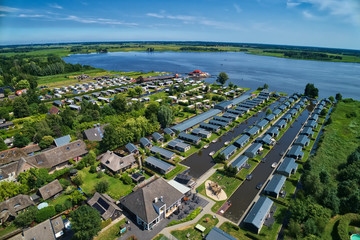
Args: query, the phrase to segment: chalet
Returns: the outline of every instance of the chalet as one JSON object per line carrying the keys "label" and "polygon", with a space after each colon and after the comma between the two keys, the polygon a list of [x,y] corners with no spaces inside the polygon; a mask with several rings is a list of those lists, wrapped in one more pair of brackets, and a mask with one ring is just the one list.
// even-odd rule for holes
{"label": "chalet", "polygon": [[232,119],[224,117],[216,116],[214,116],[213,119],[219,121],[224,122],[230,124],[232,121]]}
{"label": "chalet", "polygon": [[161,148],[162,147],[153,146],[150,150],[150,151],[152,154],[156,154],[159,153],[161,157],[165,158],[165,159],[169,160],[175,157],[175,153],[171,152],[171,151]]}
{"label": "chalet", "polygon": [[221,127],[225,127],[224,128],[228,126],[228,123],[212,119],[209,121],[209,124],[216,125]]}
{"label": "chalet", "polygon": [[270,113],[272,114],[269,114],[264,118],[270,122],[274,120],[277,115]]}
{"label": "chalet", "polygon": [[264,189],[264,194],[275,198],[279,198],[278,197],[285,183],[286,179],[286,177],[282,175],[274,175],[270,181],[268,183]]}
{"label": "chalet", "polygon": [[244,153],[244,155],[250,158],[254,158],[256,155],[260,154],[260,153],[262,150],[262,144],[260,143],[253,143]]}
{"label": "chalet", "polygon": [[152,143],[147,138],[143,137],[140,139],[140,143],[143,148],[150,148],[152,147]]}
{"label": "chalet", "polygon": [[92,98],[88,95],[83,95],[83,98],[87,100],[90,100]]}
{"label": "chalet", "polygon": [[164,131],[164,133],[170,135],[172,137],[176,136],[175,135],[175,132],[169,128],[165,128]]}
{"label": "chalet", "polygon": [[226,147],[222,150],[221,150],[220,154],[224,154],[226,160],[229,160],[232,155],[234,155],[237,149],[237,147],[233,145],[230,145]]}
{"label": "chalet", "polygon": [[292,119],[292,117],[290,113],[288,113],[284,115],[281,119],[287,121],[285,122],[290,122]]}
{"label": "chalet", "polygon": [[64,103],[69,104],[74,104],[74,100],[70,99],[68,99],[64,101],[66,102]]}
{"label": "chalet", "polygon": [[263,119],[257,123],[256,124],[257,127],[261,130],[263,130],[269,123],[269,121],[265,119]]}
{"label": "chalet", "polygon": [[125,147],[129,152],[130,153],[137,154],[139,153],[139,149],[133,144],[131,143],[129,143],[125,145]]}
{"label": "chalet", "polygon": [[[276,109],[271,113],[277,117],[282,113],[282,110],[277,108],[278,109]],[[268,118],[268,120],[269,120],[269,119]]]}
{"label": "chalet", "polygon": [[195,136],[190,134],[184,133],[186,132],[182,132],[180,133],[179,133],[178,137],[183,140],[184,140],[193,144],[199,144],[201,140],[201,137]]}
{"label": "chalet", "polygon": [[102,219],[105,221],[109,219],[114,220],[121,216],[121,211],[119,207],[115,204],[115,200],[106,194],[101,194],[97,192],[96,191],[92,198],[90,198],[87,202],[87,204],[97,210],[100,214]]}
{"label": "chalet", "polygon": [[206,234],[205,240],[235,240],[237,239],[233,237],[229,234],[216,227],[213,227],[207,235]]}
{"label": "chalet", "polygon": [[308,119],[311,120],[318,121],[319,115],[317,114],[312,114],[310,118]]}
{"label": "chalet", "polygon": [[[240,110],[242,111],[231,109],[227,109],[226,113],[234,114],[235,115],[242,116],[244,113],[244,111]],[[224,114],[223,116],[225,117]]]}
{"label": "chalet", "polygon": [[161,220],[170,216],[178,209],[184,196],[181,192],[172,186],[164,180],[162,178],[158,178],[133,192],[121,199],[120,202],[121,206],[129,212],[136,220],[137,224],[145,230],[150,230],[161,221]]}
{"label": "chalet", "polygon": [[313,134],[313,129],[310,127],[304,127],[300,134],[301,135],[305,135],[311,138],[312,137],[314,133]]}
{"label": "chalet", "polygon": [[290,109],[288,113],[291,114],[292,117],[296,116],[297,112],[297,110],[295,109]]}
{"label": "chalet", "polygon": [[175,168],[175,166],[159,159],[155,157],[151,156],[145,159],[145,163],[152,168],[156,169],[159,172],[164,175],[168,173]]}
{"label": "chalet", "polygon": [[293,174],[295,174],[298,166],[298,164],[296,163],[294,158],[290,158],[286,157],[282,162],[278,168],[277,171],[277,173],[281,174],[287,177],[289,177]]}
{"label": "chalet", "polygon": [[233,161],[231,165],[236,168],[238,172],[247,164],[248,158],[247,156],[243,155],[239,156],[235,161]]}
{"label": "chalet", "polygon": [[209,138],[211,136],[211,132],[205,130],[205,129],[199,127],[194,129],[193,129],[191,133],[202,138]]}
{"label": "chalet", "polygon": [[237,147],[240,148],[244,147],[249,141],[250,137],[248,135],[244,134],[245,135],[241,135],[238,139],[235,140],[233,144]]}
{"label": "chalet", "polygon": [[277,121],[273,126],[277,127],[279,129],[285,128],[287,124],[285,120],[283,119],[281,119]]}
{"label": "chalet", "polygon": [[233,106],[231,102],[232,101],[225,101],[221,102],[215,105],[214,108],[217,109],[218,109],[224,112],[225,110],[231,108]]}
{"label": "chalet", "polygon": [[257,138],[257,140],[256,138],[254,142],[257,143],[262,143],[260,144],[271,146],[275,144],[277,142],[274,139],[273,140],[269,134],[264,134],[263,136]]}
{"label": "chalet", "polygon": [[68,106],[70,107],[69,108],[72,110],[75,110],[80,111],[81,109],[81,107],[77,105],[73,104],[72,104]]}
{"label": "chalet", "polygon": [[294,160],[298,160],[302,159],[302,158],[304,154],[303,150],[302,152],[302,147],[298,145],[293,145],[287,154],[287,156],[296,159]]}
{"label": "chalet", "polygon": [[252,126],[254,127],[249,128],[244,131],[244,133],[250,136],[251,137],[255,136],[255,135],[259,134],[260,130],[257,126]]}
{"label": "chalet", "polygon": [[262,195],[256,203],[255,203],[246,216],[243,222],[244,226],[245,227],[250,230],[258,234],[260,231],[266,219],[268,219],[268,215],[269,215],[271,208],[273,204],[273,201],[267,197],[263,196]]}
{"label": "chalet", "polygon": [[153,139],[157,142],[163,142],[164,141],[164,137],[159,133],[158,132],[154,132],[152,135]]}
{"label": "chalet", "polygon": [[101,93],[100,92],[96,92],[91,94],[92,96],[92,97],[96,98],[100,97]]}
{"label": "chalet", "polygon": [[108,98],[102,97],[98,97],[97,100],[101,102],[110,103],[111,100]]}
{"label": "chalet", "polygon": [[219,132],[220,130],[220,126],[215,125],[206,123],[200,123],[200,127],[213,132]]}
{"label": "chalet", "polygon": [[316,121],[312,120],[311,120],[307,121],[307,123],[305,125],[305,127],[312,127],[310,128],[314,129],[318,126],[317,125]]}
{"label": "chalet", "polygon": [[53,103],[53,105],[54,105],[58,107],[64,106],[62,105],[64,104],[60,101],[59,100],[55,100]]}
{"label": "chalet", "polygon": [[48,114],[58,114],[60,111],[60,109],[56,108],[58,107],[52,106],[48,112]]}
{"label": "chalet", "polygon": [[305,135],[299,135],[298,137],[293,144],[295,145],[299,145],[304,148],[309,145],[310,141],[310,139]]}
{"label": "chalet", "polygon": [[279,131],[278,127],[274,126],[270,128],[269,128],[267,132],[265,133],[271,136],[272,137],[277,137],[279,133]]}
{"label": "chalet", "polygon": [[134,167],[136,163],[136,160],[133,153],[124,157],[120,157],[120,156],[113,152],[108,150],[105,154],[103,154],[100,160],[101,166],[106,169],[110,171],[114,174],[120,173],[125,171]]}
{"label": "chalet", "polygon": [[55,197],[55,196],[60,194],[63,190],[63,188],[60,183],[57,179],[45,185],[38,190],[40,195],[41,196],[43,200],[46,200]]}
{"label": "chalet", "polygon": [[238,115],[237,114],[233,114],[229,112],[225,112],[222,116],[222,117],[227,118],[228,118],[234,121],[238,119]]}

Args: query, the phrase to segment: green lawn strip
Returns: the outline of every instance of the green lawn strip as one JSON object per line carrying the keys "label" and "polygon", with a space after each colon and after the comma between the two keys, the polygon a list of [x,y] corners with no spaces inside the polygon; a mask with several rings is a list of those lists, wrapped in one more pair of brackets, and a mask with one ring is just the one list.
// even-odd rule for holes
{"label": "green lawn strip", "polygon": [[269,227],[268,227],[264,225],[261,230],[259,234],[259,235],[261,238],[262,239],[266,239],[270,240],[277,239],[277,236],[283,222],[283,220],[287,211],[287,207],[280,204],[276,204],[277,208],[274,215],[275,220],[273,224]]}
{"label": "green lawn strip", "polygon": [[109,183],[109,189],[106,193],[110,196],[116,200],[120,199],[121,197],[131,193],[133,186],[131,185],[126,185],[120,180],[110,176],[106,174],[105,173],[101,179],[97,178],[97,173],[89,173],[89,167],[88,167],[79,171],[81,175],[82,173],[83,179],[83,183],[81,187],[86,194],[86,195],[91,196],[95,193],[95,187],[96,183],[100,181],[105,180]]}
{"label": "green lawn strip", "polygon": [[164,175],[164,179],[165,178],[169,180],[173,178],[178,174],[186,170],[187,168],[186,166],[179,164],[177,164],[175,168],[176,169],[174,169],[168,173]]}
{"label": "green lawn strip", "polygon": [[49,205],[56,206],[54,205],[60,204],[60,205],[64,204],[67,199],[69,199],[69,196],[64,194],[64,193],[62,194],[56,198],[54,199],[53,199],[47,201]]}
{"label": "green lawn strip", "polygon": [[16,224],[11,223],[10,225],[0,230],[0,237],[6,236],[5,235],[10,233],[16,230],[17,229],[19,229],[14,225]]}
{"label": "green lawn strip", "polygon": [[219,228],[225,232],[229,234],[237,239],[246,240],[260,240],[261,238],[254,234],[245,230],[241,229],[236,225],[233,224],[229,222],[224,222]]}
{"label": "green lawn strip", "polygon": [[113,240],[118,238],[119,236],[120,238],[120,226],[124,224],[125,224],[126,219],[122,219],[122,220],[115,224],[110,227],[104,231],[99,234],[99,235],[94,238],[94,240]]}
{"label": "green lawn strip", "polygon": [[186,217],[183,219],[177,221],[175,220],[171,221],[167,226],[171,226],[186,222],[190,221],[194,219],[201,213],[201,209],[203,208],[199,207],[197,208],[193,211]]}
{"label": "green lawn strip", "polygon": [[336,239],[337,237],[337,227],[342,216],[343,215],[337,215],[333,217],[332,217],[328,223],[327,223],[323,232],[322,235],[321,239],[327,240],[328,239]]}
{"label": "green lawn strip", "polygon": [[169,240],[165,235],[161,234],[160,234],[156,236],[151,240]]}
{"label": "green lawn strip", "polygon": [[[171,234],[180,240],[196,240],[203,239],[203,235],[206,236],[210,231],[213,227],[215,227],[219,220],[216,218],[212,218],[211,214],[206,214],[196,223],[191,225],[188,227],[184,229],[171,231]],[[207,229],[202,233],[198,230],[195,229],[195,227],[198,223]],[[186,236],[189,235],[189,237]]]}
{"label": "green lawn strip", "polygon": [[247,175],[253,171],[256,167],[258,163],[259,162],[253,159],[249,159],[248,162],[249,166],[250,164],[251,166],[249,169],[243,168],[237,173],[237,177],[241,178],[241,179],[245,180]]}

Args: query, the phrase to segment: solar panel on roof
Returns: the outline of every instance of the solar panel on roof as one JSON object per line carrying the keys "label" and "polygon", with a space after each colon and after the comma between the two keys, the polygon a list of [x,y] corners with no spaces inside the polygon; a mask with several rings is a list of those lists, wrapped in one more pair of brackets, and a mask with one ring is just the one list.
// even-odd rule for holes
{"label": "solar panel on roof", "polygon": [[98,211],[100,212],[100,216],[101,215],[106,212],[105,211],[98,203],[96,203],[91,207],[93,207]]}
{"label": "solar panel on roof", "polygon": [[109,208],[109,204],[106,202],[101,198],[100,199],[99,197],[98,202],[104,209],[108,209]]}

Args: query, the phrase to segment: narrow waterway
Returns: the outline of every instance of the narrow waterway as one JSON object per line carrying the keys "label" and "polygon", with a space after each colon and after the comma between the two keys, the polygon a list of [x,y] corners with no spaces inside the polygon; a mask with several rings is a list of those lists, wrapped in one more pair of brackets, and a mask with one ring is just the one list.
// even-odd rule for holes
{"label": "narrow waterway", "polygon": [[285,153],[290,146],[314,107],[314,105],[309,105],[298,117],[296,121],[292,124],[273,148],[269,152],[266,156],[266,161],[259,163],[257,167],[252,172],[253,177],[250,181],[246,180],[241,185],[234,193],[230,198],[231,205],[229,209],[225,212],[224,217],[225,217],[234,222],[238,222],[241,218],[244,213],[258,193],[260,191],[255,187],[260,183],[264,183],[269,177],[273,170],[271,166],[274,162],[279,162],[282,157],[281,153]]}
{"label": "narrow waterway", "polygon": [[210,143],[208,149],[203,149],[197,153],[192,155],[181,163],[189,167],[190,167],[189,172],[190,175],[195,178],[199,178],[211,168],[215,165],[215,163],[209,153],[213,151],[217,152],[223,147],[225,142],[230,141],[236,138],[241,134],[242,134],[244,130],[258,121],[266,115],[266,111],[269,107],[272,111],[273,110],[280,105],[281,102],[285,100],[285,98],[281,98],[262,110],[261,112],[254,115],[247,120],[241,123],[234,128],[230,131],[226,133],[218,139],[218,141],[214,143]]}

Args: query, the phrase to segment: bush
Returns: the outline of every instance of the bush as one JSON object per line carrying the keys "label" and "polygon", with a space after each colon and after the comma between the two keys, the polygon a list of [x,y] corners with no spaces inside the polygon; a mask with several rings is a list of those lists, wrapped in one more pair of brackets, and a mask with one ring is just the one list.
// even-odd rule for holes
{"label": "bush", "polygon": [[60,204],[56,204],[55,207],[55,209],[56,213],[60,213],[64,211],[65,210],[67,209],[64,209],[64,206]]}
{"label": "bush", "polygon": [[61,178],[63,179],[60,179],[59,181],[63,188],[68,188],[66,187],[70,186],[70,184],[71,184],[69,180],[65,179]]}
{"label": "bush", "polygon": [[347,214],[342,216],[337,227],[338,237],[338,239],[343,240],[347,240],[349,239],[348,228],[349,225],[359,225],[360,223],[360,216],[359,214],[349,213]]}
{"label": "bush", "polygon": [[196,218],[196,216],[200,214],[202,210],[202,209],[203,208],[199,207],[192,212],[185,218],[178,221],[176,221],[174,220],[170,222],[167,226],[171,226],[182,223],[189,221],[190,221]]}
{"label": "bush", "polygon": [[96,166],[92,165],[90,168],[89,172],[91,173],[95,173],[96,171]]}
{"label": "bush", "polygon": [[72,201],[68,199],[68,200],[65,201],[63,207],[64,205],[64,209],[66,210],[69,209],[73,207]]}
{"label": "bush", "polygon": [[104,172],[100,171],[99,173],[98,171],[97,178],[102,178],[104,176]]}
{"label": "bush", "polygon": [[40,223],[52,217],[56,214],[55,208],[53,206],[50,206],[43,208],[37,211],[36,216],[35,214],[35,219],[37,223]]}
{"label": "bush", "polygon": [[126,173],[122,174],[121,180],[122,180],[124,184],[129,185],[132,183],[132,180],[130,176]]}
{"label": "bush", "polygon": [[35,216],[38,210],[36,207],[30,207],[24,212],[17,215],[14,221],[14,223],[17,227],[21,227],[23,228],[27,227],[35,220]]}
{"label": "bush", "polygon": [[83,180],[82,175],[79,174],[75,176],[71,179],[75,185],[76,184],[78,186],[79,186],[83,184]]}
{"label": "bush", "polygon": [[106,181],[105,180],[98,182],[95,186],[95,190],[100,193],[105,193],[109,188],[109,183]]}

